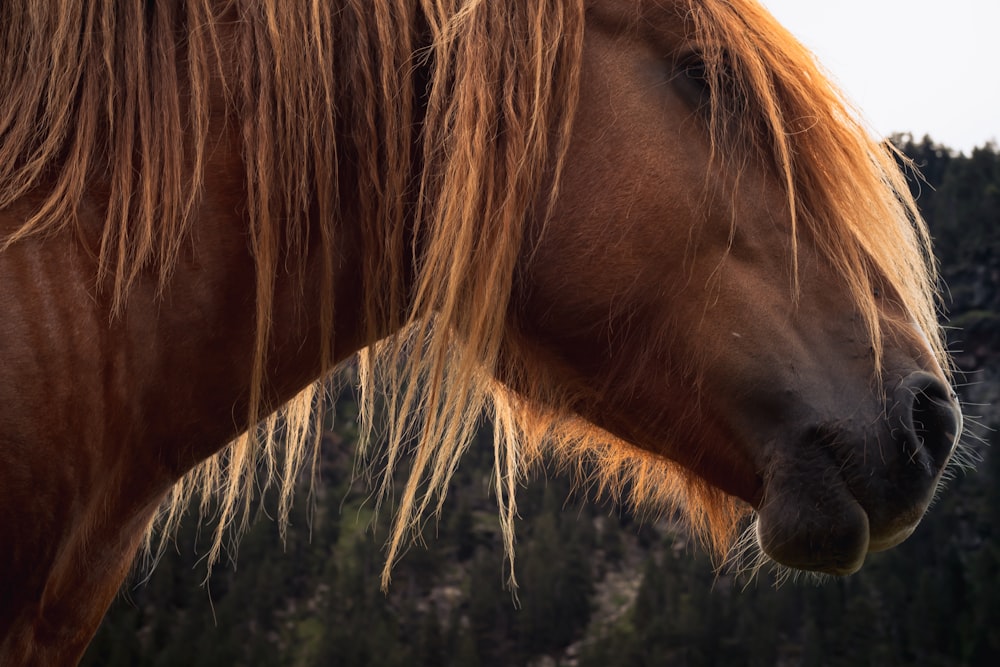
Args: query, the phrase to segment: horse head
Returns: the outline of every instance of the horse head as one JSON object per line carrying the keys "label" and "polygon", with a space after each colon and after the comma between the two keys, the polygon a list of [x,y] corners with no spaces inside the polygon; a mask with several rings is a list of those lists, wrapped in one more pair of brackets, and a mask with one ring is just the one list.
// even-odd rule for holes
{"label": "horse head", "polygon": [[537,216],[519,272],[511,329],[524,365],[545,363],[561,406],[670,468],[660,485],[708,485],[756,509],[756,537],[767,556],[794,568],[842,574],[858,570],[868,552],[892,547],[911,534],[931,500],[963,426],[933,317],[933,272],[922,228],[890,153],[867,140],[807,54],[761,10],[746,3],[650,3],[637,13],[631,3],[597,2],[588,14],[576,119],[555,203]]}

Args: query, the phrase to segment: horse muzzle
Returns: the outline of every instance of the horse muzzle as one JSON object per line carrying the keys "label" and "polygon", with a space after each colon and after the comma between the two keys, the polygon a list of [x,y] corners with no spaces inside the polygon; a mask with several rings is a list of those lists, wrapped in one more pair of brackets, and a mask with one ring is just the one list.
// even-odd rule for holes
{"label": "horse muzzle", "polygon": [[932,500],[943,471],[954,450],[962,429],[962,419],[956,396],[947,385],[933,375],[920,371],[904,376],[887,396],[881,417],[866,428],[855,419],[842,423],[815,425],[800,430],[801,435],[793,439],[791,451],[780,455],[766,479],[764,497],[758,509],[757,537],[762,550],[775,561],[792,568],[846,575],[860,568],[868,552],[887,549],[903,541],[912,533]]}

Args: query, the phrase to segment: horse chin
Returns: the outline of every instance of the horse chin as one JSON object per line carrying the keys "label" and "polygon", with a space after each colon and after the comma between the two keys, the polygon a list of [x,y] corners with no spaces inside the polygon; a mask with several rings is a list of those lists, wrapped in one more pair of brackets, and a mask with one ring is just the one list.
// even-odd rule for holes
{"label": "horse chin", "polygon": [[923,515],[928,503],[916,498],[906,510],[888,516],[877,508],[880,504],[874,499],[856,495],[837,469],[828,468],[822,476],[786,474],[774,476],[767,485],[765,500],[758,508],[756,530],[758,543],[763,552],[774,561],[789,568],[835,575],[848,575],[861,568],[868,553],[886,550],[900,544],[913,533]]}
{"label": "horse chin", "polygon": [[870,527],[868,514],[843,485],[827,486],[805,483],[775,485],[773,480],[769,486],[766,500],[759,509],[756,528],[759,546],[768,557],[780,564],[791,568],[837,575],[851,574],[861,567],[870,548]]}
{"label": "horse chin", "polygon": [[919,522],[919,517],[906,525],[873,529],[868,513],[858,501],[847,494],[836,499],[828,497],[820,504],[812,506],[809,510],[795,509],[787,497],[784,501],[770,502],[759,511],[756,529],[758,543],[764,553],[775,562],[792,569],[838,575],[850,575],[861,568],[868,553],[883,551],[896,546],[908,538],[914,531]]}
{"label": "horse chin", "polygon": [[887,550],[896,546],[906,540],[915,530],[919,522],[919,520],[910,525],[902,528],[894,533],[884,535],[877,538],[873,536],[869,544],[869,552],[877,552]]}

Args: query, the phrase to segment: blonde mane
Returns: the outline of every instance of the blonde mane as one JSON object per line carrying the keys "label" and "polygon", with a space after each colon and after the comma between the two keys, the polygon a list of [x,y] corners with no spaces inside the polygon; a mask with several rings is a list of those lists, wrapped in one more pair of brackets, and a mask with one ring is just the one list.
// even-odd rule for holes
{"label": "blonde mane", "polygon": [[[6,100],[0,110],[0,208],[47,187],[34,215],[2,243],[4,249],[28,236],[74,232],[81,200],[98,179],[108,187],[96,282],[120,313],[140,275],[153,271],[165,287],[197,219],[208,142],[209,100],[221,96],[239,123],[248,192],[247,215],[256,271],[257,324],[248,432],[179,481],[165,505],[161,522],[168,533],[196,494],[206,511],[219,496],[219,525],[209,561],[216,560],[228,525],[246,523],[254,492],[278,484],[282,522],[303,463],[316,458],[324,379],[269,417],[262,416],[268,384],[264,373],[276,274],[291,259],[319,251],[329,277],[319,309],[331,360],[335,307],[332,289],[338,230],[349,223],[364,230],[366,323],[400,333],[361,352],[358,366],[364,443],[372,442],[376,401],[387,406],[382,450],[365,452],[382,477],[383,498],[399,461],[411,460],[409,478],[398,497],[385,574],[429,508],[440,509],[450,478],[483,413],[495,423],[495,487],[508,554],[512,560],[516,486],[534,462],[552,453],[578,467],[580,478],[623,502],[679,509],[719,554],[729,549],[746,508],[668,461],[640,451],[567,414],[557,392],[526,365],[506,370],[535,389],[529,400],[510,393],[492,378],[502,363],[506,320],[527,220],[539,202],[554,202],[578,99],[585,2],[531,2],[487,0],[355,0],[339,3],[250,0],[132,3],[63,1],[0,7],[0,85]],[[898,155],[875,142],[808,53],[752,0],[691,0],[677,5],[706,64],[712,95],[709,126],[717,161],[771,165],[784,184],[797,229],[806,228],[853,291],[879,354],[881,342],[874,288],[891,290],[924,331],[942,362],[945,357],[935,318],[935,277],[927,235],[897,164]],[[310,236],[307,215],[331,222]],[[222,62],[234,62],[232,73],[223,77]],[[340,189],[350,169],[351,192]]]}

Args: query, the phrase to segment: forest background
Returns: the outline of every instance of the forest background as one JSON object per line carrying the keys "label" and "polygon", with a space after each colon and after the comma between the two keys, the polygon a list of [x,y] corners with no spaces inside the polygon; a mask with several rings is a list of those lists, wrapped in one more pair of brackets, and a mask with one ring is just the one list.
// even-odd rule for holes
{"label": "forest background", "polygon": [[802,580],[778,585],[766,570],[752,580],[719,573],[668,517],[645,521],[571,491],[570,481],[556,474],[538,478],[520,491],[517,559],[518,603],[506,587],[495,504],[488,491],[492,462],[489,428],[484,428],[457,471],[440,523],[429,522],[425,546],[413,547],[396,567],[388,595],[378,588],[388,512],[373,521],[372,501],[362,482],[353,482],[357,407],[349,390],[338,397],[330,430],[324,437],[321,482],[310,498],[300,493],[284,545],[275,524],[265,518],[276,502],[266,497],[252,529],[242,538],[235,562],[216,567],[210,581],[203,583],[211,525],[199,527],[195,509],[149,579],[136,575],[121,591],[84,659],[83,665],[144,666],[490,666],[797,665],[993,665],[1000,652],[1000,454],[992,450],[1000,425],[1000,154],[993,144],[960,155],[927,139],[899,136],[893,140],[919,166],[924,179],[911,182],[931,229],[947,290],[945,323],[961,379],[960,393],[974,425],[965,440],[981,460],[974,471],[958,471],[914,535],[898,548],[871,556],[862,572],[844,579]]}

